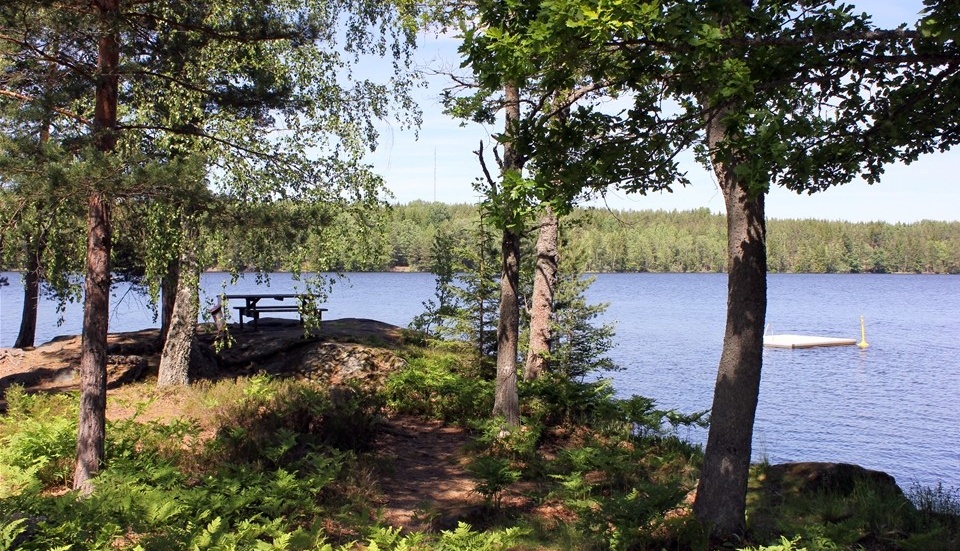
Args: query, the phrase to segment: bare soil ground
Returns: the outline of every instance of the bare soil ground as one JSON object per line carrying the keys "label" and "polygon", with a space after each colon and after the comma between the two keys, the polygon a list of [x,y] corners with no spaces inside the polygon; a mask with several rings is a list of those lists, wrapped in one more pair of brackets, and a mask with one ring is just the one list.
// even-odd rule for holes
{"label": "bare soil ground", "polygon": [[386,500],[383,507],[383,520],[386,524],[412,530],[450,529],[455,527],[458,520],[475,516],[481,504],[480,497],[473,490],[475,484],[464,469],[462,452],[469,440],[463,429],[444,425],[438,421],[425,421],[416,417],[399,416],[389,419],[378,444],[382,454],[391,459],[392,469],[379,481]]}
{"label": "bare soil ground", "polygon": [[[378,483],[381,492],[382,520],[387,524],[407,530],[449,529],[456,526],[457,520],[474,516],[482,501],[474,491],[474,483],[465,470],[463,449],[470,441],[464,429],[409,416],[390,416],[380,434],[377,449],[384,459]],[[77,390],[81,345],[80,336],[65,336],[28,350],[0,348],[0,393],[16,383],[31,392],[63,392]],[[144,390],[155,376],[159,364],[158,329],[130,333],[111,334],[109,338],[108,387],[108,417],[112,419],[128,417],[133,414]],[[287,353],[305,342],[302,328],[293,321],[263,319],[259,331],[231,329],[235,344],[220,359],[220,372],[205,371],[205,378],[233,377],[248,371],[247,366],[267,356]],[[362,344],[398,342],[403,336],[400,328],[372,320],[347,319],[324,321],[322,334],[309,338],[321,342],[358,343]],[[137,411],[141,420],[172,418],[184,411],[184,392],[156,392],[149,409]],[[209,344],[214,336],[203,333],[200,340]],[[7,405],[0,399],[0,412]]]}

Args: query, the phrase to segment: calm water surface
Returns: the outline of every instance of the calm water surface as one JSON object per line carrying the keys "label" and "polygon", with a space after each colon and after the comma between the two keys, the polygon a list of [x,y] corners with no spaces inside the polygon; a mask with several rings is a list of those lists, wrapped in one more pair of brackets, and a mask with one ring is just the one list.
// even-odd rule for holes
{"label": "calm water surface", "polygon": [[[960,277],[899,275],[770,275],[767,320],[769,333],[790,333],[859,338],[859,316],[864,315],[870,348],[841,347],[798,350],[766,349],[754,441],[754,458],[772,461],[844,461],[890,472],[905,489],[914,484],[960,486]],[[615,376],[618,392],[655,397],[662,406],[691,411],[710,408],[725,323],[726,276],[721,274],[610,274],[600,276],[588,294],[595,301],[610,301],[606,319],[617,322],[617,346],[612,356],[627,370]],[[705,431],[688,434],[693,441],[705,442]]]}
{"label": "calm water surface", "polygon": [[[960,486],[960,277],[901,275],[770,275],[769,280],[768,331],[859,338],[859,316],[865,316],[869,348],[844,347],[801,350],[766,350],[754,445],[754,458],[772,461],[846,461],[891,473],[905,489],[914,484]],[[602,274],[587,293],[590,301],[610,303],[604,319],[616,324],[616,346],[610,356],[626,370],[612,376],[620,395],[639,394],[655,398],[660,405],[688,412],[710,408],[725,319],[726,276],[722,274]],[[433,297],[434,281],[429,274],[348,274],[348,280],[338,283],[326,305],[328,318],[371,318],[403,326],[422,310],[422,302]],[[118,289],[111,305],[111,332],[157,326],[142,296]],[[11,285],[0,289],[0,346],[11,346],[18,330],[22,296],[18,274],[9,274]],[[38,343],[62,334],[78,334],[82,315],[79,305],[69,305],[61,326],[52,303],[44,301],[39,318]],[[230,282],[225,274],[204,274],[203,285],[209,299]],[[273,275],[269,289],[281,292],[304,288],[284,274]],[[249,276],[225,292],[263,291],[264,284]],[[682,435],[702,444],[706,431],[690,430]]]}

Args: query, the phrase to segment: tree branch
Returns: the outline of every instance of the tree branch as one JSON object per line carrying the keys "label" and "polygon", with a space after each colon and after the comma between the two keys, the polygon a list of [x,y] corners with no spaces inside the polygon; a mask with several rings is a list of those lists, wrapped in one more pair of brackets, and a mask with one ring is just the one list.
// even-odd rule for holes
{"label": "tree branch", "polygon": [[[92,124],[92,122],[78,114],[74,113],[62,108],[53,107],[52,110],[57,113],[88,126]],[[23,94],[7,90],[0,89],[0,96],[4,96],[19,100],[26,102],[36,101],[36,98]]]}
{"label": "tree branch", "polygon": [[487,167],[485,162],[485,158],[483,154],[483,142],[481,141],[479,145],[479,149],[473,152],[478,158],[483,172],[488,183],[495,194],[497,193],[497,186],[496,182],[492,177]]}
{"label": "tree branch", "polygon": [[219,40],[225,40],[243,43],[270,42],[274,41],[307,39],[302,34],[293,29],[284,28],[284,32],[279,32],[257,36],[251,36],[240,32],[234,33],[226,33],[209,26],[193,25],[152,14],[136,12],[129,12],[125,14],[129,19],[137,18],[147,22],[142,28],[151,29],[148,23],[162,23],[178,30],[198,33]]}

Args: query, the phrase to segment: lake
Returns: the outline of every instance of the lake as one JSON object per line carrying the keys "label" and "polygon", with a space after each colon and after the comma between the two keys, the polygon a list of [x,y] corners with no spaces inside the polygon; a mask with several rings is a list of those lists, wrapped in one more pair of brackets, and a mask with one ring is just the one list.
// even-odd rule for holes
{"label": "lake", "polygon": [[[906,490],[914,484],[960,488],[960,276],[773,274],[769,278],[768,332],[859,338],[861,316],[865,317],[868,348],[844,347],[799,350],[765,349],[760,401],[755,428],[754,459],[775,463],[787,461],[838,461],[854,463],[891,473]],[[603,319],[616,324],[616,346],[609,356],[625,370],[611,375],[618,393],[624,396],[639,394],[654,398],[661,406],[691,412],[710,408],[725,321],[726,276],[722,274],[600,274],[587,294],[590,301],[610,303]],[[434,281],[432,275],[409,273],[350,274],[336,285],[326,305],[328,318],[369,318],[404,326],[422,310],[422,302],[433,297]],[[119,287],[111,303],[111,331],[128,331],[157,325],[142,296]],[[0,346],[11,346],[18,331],[23,295],[18,274],[8,274],[11,285],[0,289]],[[69,304],[59,327],[53,302],[43,301],[38,324],[38,343],[60,334],[79,334],[82,312],[79,304]],[[209,273],[202,276],[206,300],[226,289],[229,294],[264,289],[251,275],[230,286],[227,274]],[[304,288],[285,274],[274,274],[268,288],[280,292]],[[705,441],[705,430],[684,430],[680,435],[700,444]]]}

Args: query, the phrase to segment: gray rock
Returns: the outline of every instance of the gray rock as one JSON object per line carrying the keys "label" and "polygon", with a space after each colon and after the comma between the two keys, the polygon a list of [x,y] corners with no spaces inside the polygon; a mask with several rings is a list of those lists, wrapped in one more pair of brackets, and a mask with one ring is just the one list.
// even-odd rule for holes
{"label": "gray rock", "polygon": [[867,469],[856,465],[841,463],[807,462],[797,462],[772,465],[766,468],[764,485],[775,488],[784,493],[792,492],[805,494],[809,493],[828,492],[846,496],[853,491],[858,481],[865,481],[891,491],[896,494],[903,495],[902,489],[898,486],[894,477],[884,472]]}

